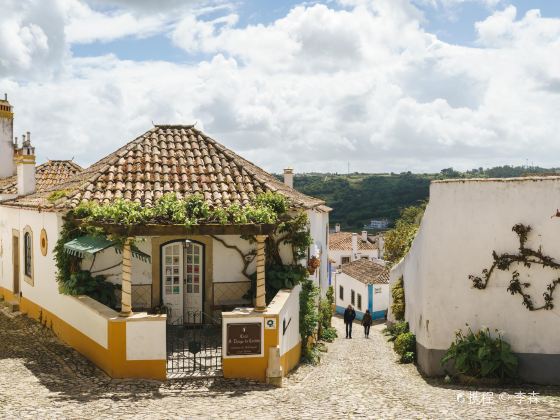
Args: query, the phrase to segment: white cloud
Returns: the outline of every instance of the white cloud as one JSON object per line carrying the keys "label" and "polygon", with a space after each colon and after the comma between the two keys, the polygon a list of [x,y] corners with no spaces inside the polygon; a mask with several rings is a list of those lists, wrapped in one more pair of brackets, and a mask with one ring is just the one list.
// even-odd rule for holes
{"label": "white cloud", "polygon": [[[0,91],[7,90],[16,109],[17,131],[32,130],[41,159],[76,157],[79,162],[89,164],[151,127],[151,122],[197,123],[215,138],[271,171],[289,164],[300,170],[344,171],[349,160],[355,170],[436,170],[453,165],[465,168],[507,163],[523,163],[526,158],[542,164],[555,165],[560,146],[556,139],[560,126],[555,111],[560,108],[560,40],[559,19],[546,19],[531,11],[519,20],[511,7],[498,11],[477,25],[478,48],[448,45],[422,29],[422,15],[407,1],[348,1],[344,10],[335,10],[321,4],[295,7],[285,16],[267,25],[240,26],[237,14],[227,7],[219,19],[189,11],[177,15],[178,22],[171,36],[174,43],[190,53],[202,54],[209,59],[195,64],[120,61],[114,56],[79,59],[61,55],[58,61],[59,70],[55,77],[44,79],[19,78],[17,68],[33,67],[43,54],[50,54],[50,37],[54,32],[40,21],[27,21],[28,11],[17,10],[6,22],[19,24],[19,28],[37,25],[47,37],[47,53],[39,33],[21,36],[23,45],[32,45],[21,61],[16,54],[0,48],[0,56],[13,71],[0,78]],[[114,11],[96,11],[107,19],[115,19]],[[85,30],[71,39],[94,37]],[[75,2],[87,12],[94,10]]]}

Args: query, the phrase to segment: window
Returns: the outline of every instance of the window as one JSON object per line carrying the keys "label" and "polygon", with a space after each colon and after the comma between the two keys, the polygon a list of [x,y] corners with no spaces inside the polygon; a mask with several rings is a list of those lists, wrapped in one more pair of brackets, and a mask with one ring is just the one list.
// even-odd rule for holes
{"label": "window", "polygon": [[357,307],[360,311],[362,308],[362,298],[361,294],[358,294],[357,297]]}
{"label": "window", "polygon": [[340,300],[344,300],[344,290],[343,286],[339,286],[339,298]]}
{"label": "window", "polygon": [[377,286],[374,290],[374,293],[377,294],[382,293],[382,289],[381,287],[377,288]]}
{"label": "window", "polygon": [[350,262],[350,257],[342,257],[341,260],[341,264],[346,264]]}
{"label": "window", "polygon": [[33,286],[34,285],[33,254],[33,234],[31,228],[28,226],[26,226],[23,231],[23,266],[24,280],[29,284]]}
{"label": "window", "polygon": [[355,305],[355,291],[353,290],[351,290],[351,304],[354,305]]}

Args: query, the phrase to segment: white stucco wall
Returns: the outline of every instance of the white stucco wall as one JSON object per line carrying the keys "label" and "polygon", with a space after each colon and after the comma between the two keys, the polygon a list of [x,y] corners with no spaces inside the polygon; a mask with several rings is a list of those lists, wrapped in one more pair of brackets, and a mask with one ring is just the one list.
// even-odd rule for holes
{"label": "white stucco wall", "polygon": [[311,247],[311,253],[318,250],[320,257],[320,266],[311,277],[317,284],[321,288],[321,292],[324,297],[328,288],[328,236],[329,214],[330,213],[317,210],[308,210],[307,212],[309,220],[310,232],[314,244]]}
{"label": "white stucco wall", "polygon": [[[74,297],[59,294],[55,275],[56,269],[53,253],[53,249],[57,240],[59,228],[62,224],[60,216],[54,213],[41,213],[34,211],[22,210],[0,206],[0,286],[13,291],[12,233],[12,228],[20,232],[20,285],[21,295],[54,314],[69,324],[83,332],[103,347],[107,348],[107,324],[106,317],[102,316],[96,305],[89,305],[89,301],[85,303]],[[33,261],[34,283],[32,286],[24,280],[23,253],[23,231],[26,226],[31,227],[33,234]],[[46,230],[48,239],[48,250],[47,255],[43,256],[40,250],[40,233],[43,228]]]}
{"label": "white stucco wall", "polygon": [[[368,308],[368,286],[365,284],[344,273],[337,273],[335,282],[336,286],[335,292],[337,309],[345,308],[351,303],[355,310],[364,313]],[[355,290],[355,303],[351,302],[351,290]],[[361,308],[358,308],[358,294],[361,295],[362,303]],[[344,287],[343,299],[340,299],[340,286]]]}
{"label": "white stucco wall", "polygon": [[[373,284],[373,312],[384,311],[388,309],[389,301],[389,284]],[[380,293],[376,293],[376,290],[380,290]]]}
{"label": "white stucco wall", "polygon": [[[282,355],[301,343],[301,338],[299,328],[299,299],[302,286],[298,285],[289,292],[289,296],[279,314],[279,324],[278,329],[279,333],[280,353]],[[284,330],[284,322],[287,325],[285,333]]]}
{"label": "white stucco wall", "polygon": [[143,320],[127,319],[126,326],[126,354],[127,360],[166,360],[166,322],[165,318],[154,320]]}
{"label": "white stucco wall", "polygon": [[560,313],[560,293],[555,294],[555,309],[530,312],[525,308],[519,295],[513,296],[506,291],[513,271],[519,270],[522,281],[528,281],[532,284],[528,291],[537,307],[543,303],[542,294],[547,286],[560,273],[535,267],[528,270],[514,264],[508,272],[496,270],[485,290],[473,289],[469,274],[479,275],[493,263],[492,251],[516,253],[519,246],[517,235],[511,229],[516,223],[523,223],[532,227],[527,246],[537,250],[541,245],[544,253],[560,261],[560,218],[551,217],[560,206],[560,178],[530,178],[511,180],[465,180],[453,182],[431,183],[430,199],[418,234],[408,254],[391,272],[391,284],[404,275],[406,306],[406,318],[419,343],[429,349],[447,349],[454,337],[454,331],[465,327],[465,322],[477,329],[486,326],[504,331],[506,340],[510,342],[515,352],[526,353],[560,354],[560,338],[556,332]]}

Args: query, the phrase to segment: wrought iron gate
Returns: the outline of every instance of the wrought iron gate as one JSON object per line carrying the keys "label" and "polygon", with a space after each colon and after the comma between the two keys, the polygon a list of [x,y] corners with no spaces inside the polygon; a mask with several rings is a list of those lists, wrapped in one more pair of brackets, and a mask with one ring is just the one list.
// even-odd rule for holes
{"label": "wrought iron gate", "polygon": [[200,311],[185,312],[185,317],[167,325],[167,370],[168,378],[218,376],[222,374],[222,339],[221,318],[214,318]]}

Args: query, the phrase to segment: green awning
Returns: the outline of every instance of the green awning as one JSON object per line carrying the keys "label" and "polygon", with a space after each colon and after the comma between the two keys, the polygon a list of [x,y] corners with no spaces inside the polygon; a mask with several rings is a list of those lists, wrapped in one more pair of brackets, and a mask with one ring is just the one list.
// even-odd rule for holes
{"label": "green awning", "polygon": [[[115,242],[109,240],[100,236],[96,236],[84,235],[64,244],[64,248],[65,252],[76,257],[83,258],[87,255],[91,255],[92,256],[108,248],[115,246]],[[151,263],[151,257],[134,246],[133,245],[131,250],[132,256],[144,262]],[[122,253],[122,249],[115,248],[115,250],[118,254]]]}
{"label": "green awning", "polygon": [[115,243],[103,237],[97,236],[91,236],[87,235],[76,238],[71,241],[64,244],[64,248],[65,252],[69,254],[81,258],[85,258],[86,254],[92,256],[101,251],[113,246]]}

